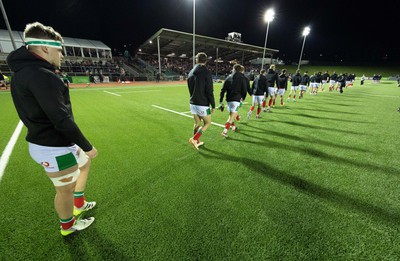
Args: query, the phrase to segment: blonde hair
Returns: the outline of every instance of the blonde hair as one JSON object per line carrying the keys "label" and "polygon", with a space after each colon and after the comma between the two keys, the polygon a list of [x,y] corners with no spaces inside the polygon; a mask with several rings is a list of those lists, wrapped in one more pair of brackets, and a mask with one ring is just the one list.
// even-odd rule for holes
{"label": "blonde hair", "polygon": [[29,38],[47,39],[57,41],[63,42],[63,38],[62,38],[61,34],[56,31],[51,27],[50,26],[46,26],[39,22],[35,22],[33,23],[27,24],[24,31],[24,39]]}

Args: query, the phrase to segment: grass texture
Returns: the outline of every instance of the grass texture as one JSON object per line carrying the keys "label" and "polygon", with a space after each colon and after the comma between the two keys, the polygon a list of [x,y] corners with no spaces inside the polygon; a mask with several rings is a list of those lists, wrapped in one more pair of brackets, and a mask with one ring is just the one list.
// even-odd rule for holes
{"label": "grass texture", "polygon": [[[118,86],[110,88],[93,88],[71,89],[71,95],[76,121],[85,135],[99,151],[99,156],[93,160],[86,192],[87,199],[97,201],[96,209],[84,215],[97,217],[95,223],[88,229],[64,238],[60,235],[57,216],[53,207],[54,188],[40,166],[31,160],[27,148],[25,127],[15,147],[0,184],[0,260],[348,260],[397,260],[400,255],[400,186],[399,138],[400,113],[395,110],[400,106],[399,89],[393,81],[377,84],[367,81],[363,87],[358,84],[342,93],[325,91],[315,96],[307,95],[296,102],[286,102],[284,107],[276,106],[271,113],[262,113],[262,119],[245,120],[252,99],[248,97],[240,112],[243,119],[238,125],[240,132],[230,133],[227,140],[220,135],[222,128],[213,124],[201,138],[206,144],[197,151],[190,146],[188,139],[193,135],[191,118],[154,107],[155,105],[190,116],[188,91],[184,82],[180,85]],[[18,121],[9,93],[0,93],[1,119],[0,151],[5,147]],[[228,112],[215,111],[212,121],[223,125],[228,117]],[[217,101],[222,84],[214,84],[215,94]]]}

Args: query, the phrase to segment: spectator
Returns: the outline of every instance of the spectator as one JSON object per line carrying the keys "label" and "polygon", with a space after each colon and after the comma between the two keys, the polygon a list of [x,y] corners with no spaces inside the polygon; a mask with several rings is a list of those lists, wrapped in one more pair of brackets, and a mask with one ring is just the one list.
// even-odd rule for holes
{"label": "spectator", "polygon": [[7,83],[5,78],[2,72],[0,70],[0,87],[5,87],[7,90]]}
{"label": "spectator", "polygon": [[159,83],[160,79],[160,74],[158,71],[156,74],[156,82]]}

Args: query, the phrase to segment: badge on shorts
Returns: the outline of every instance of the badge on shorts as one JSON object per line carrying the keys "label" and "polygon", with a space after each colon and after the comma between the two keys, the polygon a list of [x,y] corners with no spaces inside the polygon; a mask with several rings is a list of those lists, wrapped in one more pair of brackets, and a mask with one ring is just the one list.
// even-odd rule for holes
{"label": "badge on shorts", "polygon": [[70,153],[56,157],[57,164],[60,171],[66,169],[67,169],[77,164],[76,158],[75,157],[72,152]]}

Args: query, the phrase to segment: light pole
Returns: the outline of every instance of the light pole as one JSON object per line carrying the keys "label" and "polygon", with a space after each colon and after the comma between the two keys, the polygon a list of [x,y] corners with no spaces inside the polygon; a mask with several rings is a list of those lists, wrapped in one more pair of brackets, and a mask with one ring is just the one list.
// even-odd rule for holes
{"label": "light pole", "polygon": [[192,56],[193,62],[193,68],[195,65],[195,4],[196,0],[193,0],[193,58]]}
{"label": "light pole", "polygon": [[265,56],[266,48],[267,41],[269,28],[269,24],[274,18],[275,13],[273,9],[268,9],[265,14],[264,16],[264,20],[267,24],[267,26],[265,40],[263,54],[263,56],[261,70],[263,69]]}
{"label": "light pole", "polygon": [[299,70],[301,62],[303,51],[305,45],[305,41],[307,36],[310,32],[310,27],[306,26],[308,27],[305,27],[302,34],[304,37],[304,38],[303,42],[300,56],[298,65],[297,70]]}
{"label": "light pole", "polygon": [[0,0],[0,5],[1,11],[3,15],[4,20],[8,30],[10,37],[14,50],[18,49],[17,48],[13,35],[8,19],[2,0]]}

